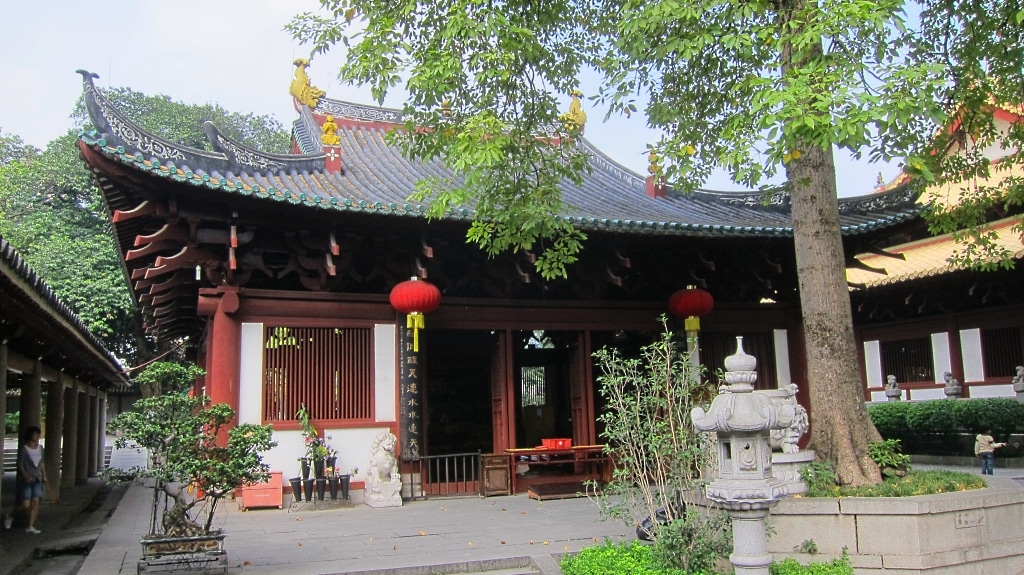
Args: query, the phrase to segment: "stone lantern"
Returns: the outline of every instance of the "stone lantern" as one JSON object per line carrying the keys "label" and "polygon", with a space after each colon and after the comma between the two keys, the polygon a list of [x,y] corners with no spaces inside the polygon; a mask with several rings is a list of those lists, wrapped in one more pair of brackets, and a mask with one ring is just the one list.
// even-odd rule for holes
{"label": "stone lantern", "polygon": [[742,337],[737,337],[737,352],[725,359],[725,385],[722,392],[713,401],[708,412],[698,407],[690,413],[696,430],[717,433],[718,475],[706,488],[706,496],[728,512],[733,522],[733,552],[729,557],[738,575],[768,575],[771,556],[767,552],[765,521],[769,508],[776,504],[779,497],[789,494],[788,484],[772,476],[770,430],[789,428],[796,416],[794,404],[774,403],[766,393],[754,391],[753,384],[756,380],[756,359],[743,351]]}

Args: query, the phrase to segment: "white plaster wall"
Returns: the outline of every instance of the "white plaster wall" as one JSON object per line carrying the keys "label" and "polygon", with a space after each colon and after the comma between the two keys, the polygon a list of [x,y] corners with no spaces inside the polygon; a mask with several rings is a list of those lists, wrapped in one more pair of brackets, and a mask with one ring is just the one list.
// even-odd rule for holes
{"label": "white plaster wall", "polygon": [[338,468],[347,473],[352,467],[358,467],[358,473],[352,476],[352,481],[365,481],[366,473],[370,459],[373,440],[379,433],[391,430],[386,427],[371,427],[369,428],[335,429],[325,430],[325,435],[331,437],[328,443],[338,451]]}
{"label": "white plaster wall", "polygon": [[985,377],[984,369],[981,337],[981,333],[980,329],[973,329],[961,330],[959,334],[961,347],[963,365],[964,369],[964,381],[969,382],[984,381]]}
{"label": "white plaster wall", "polygon": [[[931,339],[933,355],[933,361],[934,379],[936,383],[944,383],[944,376],[945,372],[951,371],[951,366],[950,351],[948,335],[946,332],[931,334]],[[917,398],[915,393],[915,400]]]}
{"label": "white plaster wall", "polygon": [[394,324],[378,324],[374,326],[375,364],[374,369],[375,401],[374,406],[375,418],[376,422],[392,422],[396,421],[397,376],[396,372],[397,360],[396,352],[397,346],[396,328]]}
{"label": "white plaster wall", "polygon": [[263,358],[263,323],[242,323],[241,328],[240,355],[240,394],[238,406],[238,418],[240,423],[262,424],[262,401],[263,397],[262,388]]}
{"label": "white plaster wall", "polygon": [[[876,340],[868,341],[863,342],[864,352],[865,370],[868,387],[877,387],[883,385],[883,379],[880,355],[880,343]],[[882,397],[884,398],[884,392]]]}
{"label": "white plaster wall", "polygon": [[775,356],[777,387],[782,388],[793,383],[790,368],[787,330],[777,329],[773,331]]}
{"label": "white plaster wall", "polygon": [[917,401],[935,399],[945,399],[946,397],[942,388],[933,388],[931,389],[918,389],[912,390],[912,400]]}
{"label": "white plaster wall", "polygon": [[271,471],[281,471],[285,480],[300,475],[300,466],[298,460],[304,452],[304,443],[300,430],[279,431],[275,430],[273,434],[273,440],[279,444],[264,455],[264,460],[270,467]]}
{"label": "white plaster wall", "polygon": [[[347,472],[356,467],[359,471],[352,477],[352,481],[364,481],[369,463],[373,439],[381,432],[390,430],[386,427],[371,427],[366,428],[334,429],[328,428],[323,431],[328,444],[338,451],[338,468],[343,472]],[[278,442],[278,446],[269,451],[264,458],[273,471],[282,471],[285,479],[300,476],[301,471],[298,459],[304,454],[304,446],[301,430],[292,431],[275,431],[273,438]]]}
{"label": "white plaster wall", "polygon": [[1002,385],[996,385],[974,386],[970,386],[970,398],[989,398],[993,397],[1000,398],[1014,398],[1016,395],[1011,384],[1006,384]]}
{"label": "white plaster wall", "polygon": [[880,403],[884,403],[888,401],[888,398],[884,395],[884,391],[872,391],[870,397],[870,402]]}

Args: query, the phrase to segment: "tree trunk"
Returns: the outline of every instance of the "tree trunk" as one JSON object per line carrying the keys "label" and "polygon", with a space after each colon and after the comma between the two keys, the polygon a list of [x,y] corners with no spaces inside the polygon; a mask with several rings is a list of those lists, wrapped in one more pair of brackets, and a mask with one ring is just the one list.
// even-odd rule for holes
{"label": "tree trunk", "polygon": [[822,459],[835,462],[840,482],[851,485],[881,482],[880,471],[868,455],[868,443],[882,440],[870,419],[865,406],[853,328],[849,294],[845,278],[844,257],[836,198],[835,167],[831,150],[808,148],[789,170],[789,180],[792,187],[792,209],[796,257],[807,359],[811,422],[811,445]]}
{"label": "tree trunk", "polygon": [[[833,151],[800,142],[796,148],[800,155],[787,163],[787,176],[791,191],[795,251],[805,340],[811,420],[811,446],[822,460],[835,462],[837,474],[842,485],[856,485],[881,482],[880,470],[868,454],[868,444],[882,440],[868,415],[863,394],[849,295],[845,275],[845,259],[840,228]],[[796,57],[788,46],[783,48],[782,59],[783,74],[820,55],[822,50],[820,40],[816,47],[806,48]],[[801,9],[805,0],[791,0],[780,12],[780,25],[787,25],[788,17]],[[821,90],[829,89],[822,81]]]}

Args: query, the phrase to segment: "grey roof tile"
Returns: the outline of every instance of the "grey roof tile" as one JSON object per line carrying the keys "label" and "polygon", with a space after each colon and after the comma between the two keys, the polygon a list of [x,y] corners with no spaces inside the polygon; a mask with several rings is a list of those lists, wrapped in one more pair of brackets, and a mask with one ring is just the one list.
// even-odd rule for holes
{"label": "grey roof tile", "polygon": [[[207,127],[208,137],[215,141],[215,153],[166,142],[140,129],[109,104],[92,84],[92,75],[82,71],[86,103],[99,133],[82,133],[80,138],[107,156],[154,175],[226,193],[300,204],[316,209],[350,210],[424,218],[424,208],[408,200],[417,182],[426,177],[453,177],[440,161],[414,162],[385,141],[385,128],[401,121],[401,112],[322,98],[315,112],[334,115],[338,121],[343,173],[326,173],[314,112],[302,105],[294,134],[304,155],[268,155],[226,138],[212,126]],[[659,234],[705,236],[793,236],[788,193],[777,190],[766,196],[757,192],[734,193],[699,191],[684,196],[671,190],[662,198],[647,197],[643,176],[627,170],[582,138],[581,149],[590,156],[591,171],[579,186],[566,182],[562,187],[565,208],[561,216],[581,228],[631,234]],[[843,235],[856,235],[919,218],[923,210],[916,187],[906,185],[884,193],[838,200]],[[466,219],[472,216],[468,207],[452,211],[445,219]]]}

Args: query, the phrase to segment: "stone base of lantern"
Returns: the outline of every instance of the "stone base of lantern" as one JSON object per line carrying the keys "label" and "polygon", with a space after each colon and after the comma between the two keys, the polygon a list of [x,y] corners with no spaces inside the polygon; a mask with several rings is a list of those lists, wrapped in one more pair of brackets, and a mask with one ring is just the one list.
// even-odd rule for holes
{"label": "stone base of lantern", "polygon": [[807,488],[800,475],[801,469],[815,460],[815,454],[813,450],[794,453],[784,453],[776,452],[772,453],[772,476],[786,485],[790,495],[806,493]]}
{"label": "stone base of lantern", "polygon": [[733,566],[735,575],[769,575],[769,566],[773,558],[767,550],[766,518],[770,507],[777,502],[771,501],[755,505],[751,509],[743,510],[737,510],[730,508],[733,504],[726,503],[727,511],[732,521],[733,539],[733,552],[729,558]]}

